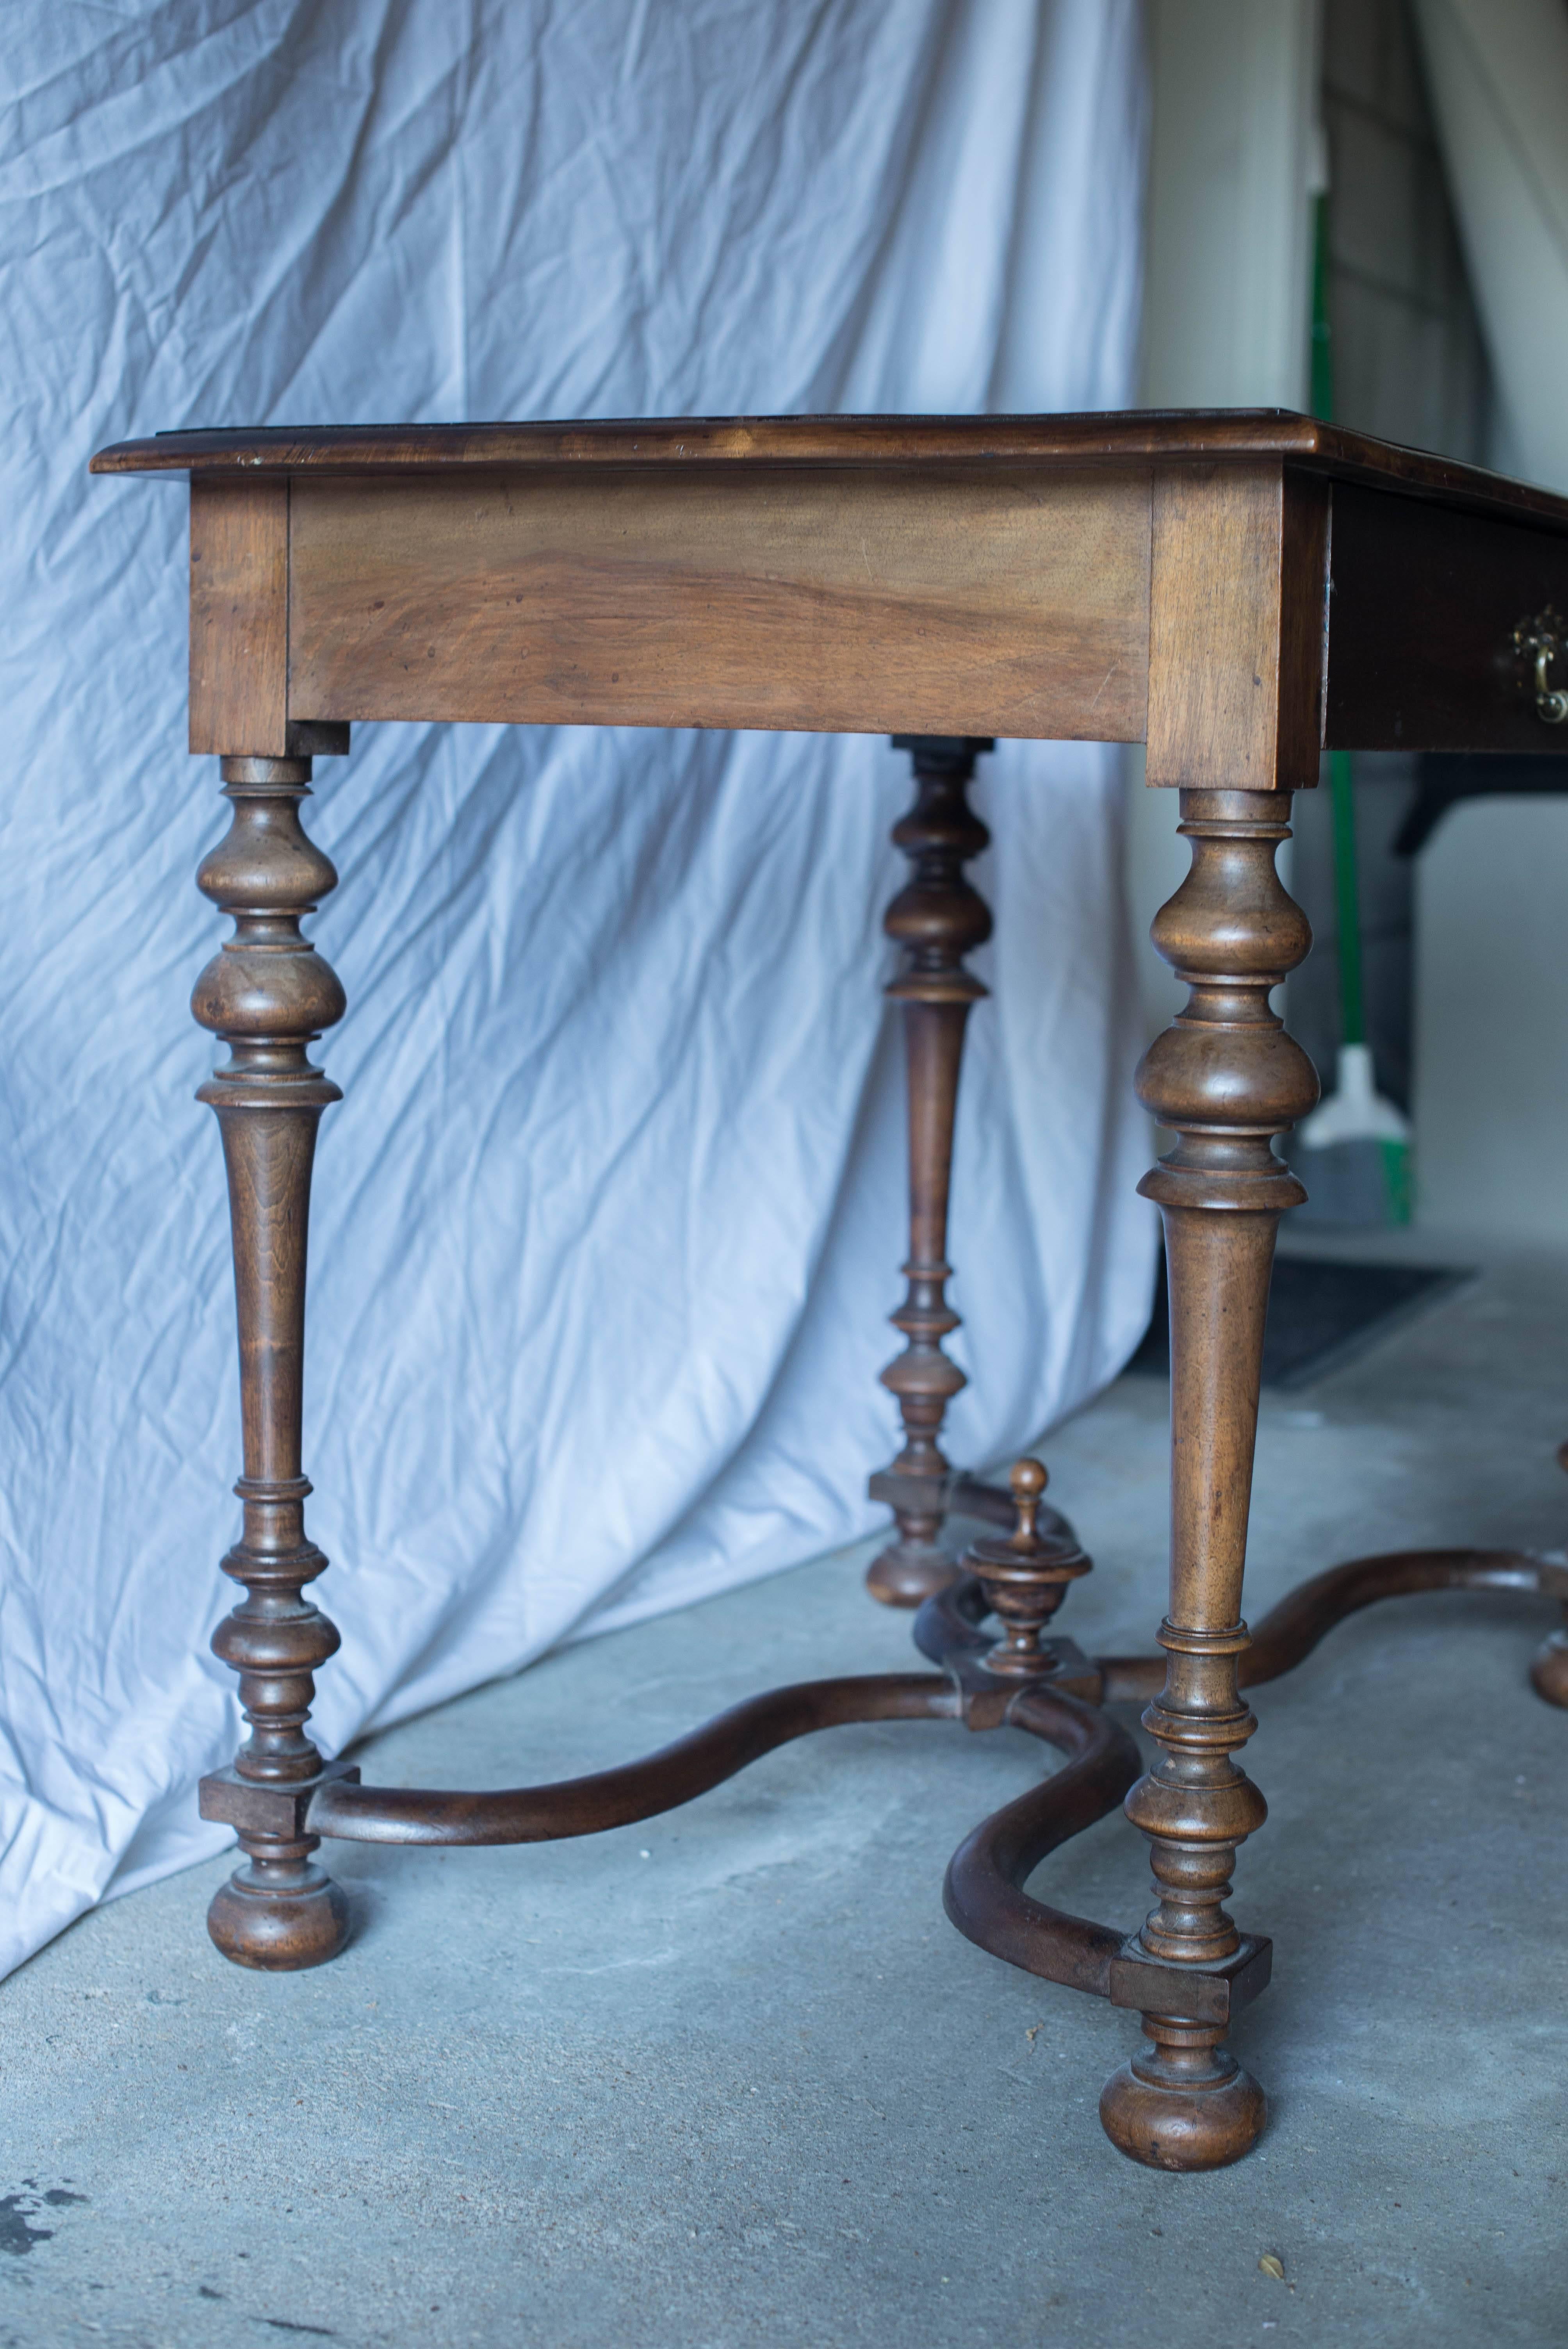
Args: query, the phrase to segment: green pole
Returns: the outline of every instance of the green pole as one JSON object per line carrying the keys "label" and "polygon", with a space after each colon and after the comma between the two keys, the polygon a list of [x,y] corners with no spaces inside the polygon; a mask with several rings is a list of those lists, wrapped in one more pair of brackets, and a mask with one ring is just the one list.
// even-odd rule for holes
{"label": "green pole", "polygon": [[[1337,959],[1342,1042],[1359,1045],[1366,1042],[1355,795],[1350,754],[1340,750],[1329,752],[1328,764],[1332,814]],[[1322,421],[1333,420],[1335,399],[1333,355],[1327,301],[1329,243],[1328,197],[1325,191],[1315,198],[1315,221],[1310,374],[1313,413]],[[1410,1213],[1408,1148],[1403,1143],[1384,1141],[1379,1145],[1388,1219],[1397,1224],[1408,1223]]]}
{"label": "green pole", "polygon": [[1314,247],[1310,377],[1312,409],[1318,420],[1332,421],[1334,408],[1334,371],[1327,301],[1327,278],[1329,248],[1327,193],[1319,192],[1314,202]]}

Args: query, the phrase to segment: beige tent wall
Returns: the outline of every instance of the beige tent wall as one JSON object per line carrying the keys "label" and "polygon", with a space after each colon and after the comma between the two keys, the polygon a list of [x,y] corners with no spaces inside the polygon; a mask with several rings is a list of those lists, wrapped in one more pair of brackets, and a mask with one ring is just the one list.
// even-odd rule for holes
{"label": "beige tent wall", "polygon": [[[1414,1111],[1418,1223],[1491,1243],[1568,1246],[1568,798],[1522,797],[1471,801],[1447,816],[1419,860],[1418,874]],[[1415,0],[1426,69],[1494,379],[1492,462],[1568,492],[1568,12],[1559,0]]]}

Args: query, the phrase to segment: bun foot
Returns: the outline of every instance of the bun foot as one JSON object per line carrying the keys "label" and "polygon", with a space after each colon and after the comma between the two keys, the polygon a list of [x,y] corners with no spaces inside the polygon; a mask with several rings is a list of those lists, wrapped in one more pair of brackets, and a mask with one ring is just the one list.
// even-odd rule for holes
{"label": "bun foot", "polygon": [[1100,2119],[1109,2139],[1126,2157],[1148,2166],[1173,2171],[1206,2170],[1236,2162],[1250,2151],[1263,2131],[1267,2113],[1266,2098],[1257,2083],[1222,2049],[1202,2050],[1205,2063],[1190,2070],[1184,2063],[1171,2064],[1167,2049],[1151,2047],[1115,2074],[1106,2085],[1099,2105]]}
{"label": "bun foot", "polygon": [[1538,1651],[1531,1665],[1530,1678],[1536,1693],[1546,1702],[1568,1709],[1568,1631],[1560,1630],[1550,1635]]}
{"label": "bun foot", "polygon": [[303,1858],[251,1857],[215,1895],[208,1912],[208,1930],[215,1947],[230,1961],[261,1971],[303,1971],[330,1961],[343,1950],[350,1935],[350,1911],[343,1891],[323,1870]]}
{"label": "bun foot", "polygon": [[953,1557],[931,1540],[903,1538],[894,1541],[878,1556],[867,1572],[864,1584],[872,1596],[885,1605],[914,1609],[960,1579],[960,1568]]}

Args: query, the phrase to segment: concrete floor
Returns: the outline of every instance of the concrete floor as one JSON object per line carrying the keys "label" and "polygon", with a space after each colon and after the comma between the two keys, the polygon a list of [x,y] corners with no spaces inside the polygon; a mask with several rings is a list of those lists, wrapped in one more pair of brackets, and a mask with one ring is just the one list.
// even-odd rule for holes
{"label": "concrete floor", "polygon": [[[547,2349],[837,2349],[837,2344],[1560,2344],[1568,2339],[1568,2023],[1562,1895],[1568,1722],[1528,1693],[1524,1664],[1551,1616],[1537,1604],[1460,1597],[1409,1601],[1345,1625],[1296,1676],[1255,1694],[1263,1726],[1248,1754],[1273,1816],[1241,1859],[1238,1914],[1276,1938],[1275,1982],[1236,2033],[1274,2107],[1261,2147],[1239,2168],[1195,2178],[1155,2175],[1123,2161],[1098,2128],[1097,2094],[1137,2034],[1130,2016],[1013,1971],[957,1938],[939,1908],[944,1860],[969,1825],[1031,1779],[1040,1749],[934,1723],[844,1729],[774,1754],[684,1813],[583,1843],[449,1856],[337,1847],[361,1925],[348,1953],[321,1972],[269,1980],[225,1967],[201,1930],[216,1863],[90,1916],[4,1986],[0,2344],[224,2344],[296,2335],[355,2344],[547,2344]],[[1553,1545],[1568,1513],[1553,1447],[1568,1427],[1568,1273],[1548,1266],[1492,1271],[1312,1391],[1264,1404],[1248,1609],[1337,1556],[1428,1538]],[[364,1757],[374,1778],[475,1785],[573,1773],[656,1744],[744,1692],[780,1679],[902,1665],[909,1626],[861,1597],[857,1557],[827,1562],[567,1653],[382,1738]],[[1164,1501],[1163,1388],[1125,1380],[1050,1443],[1054,1490],[1099,1561],[1067,1612],[1086,1648],[1145,1647],[1161,1609]],[[1144,1908],[1140,1843],[1115,1815],[1041,1870],[1050,1899],[1130,1925]]]}

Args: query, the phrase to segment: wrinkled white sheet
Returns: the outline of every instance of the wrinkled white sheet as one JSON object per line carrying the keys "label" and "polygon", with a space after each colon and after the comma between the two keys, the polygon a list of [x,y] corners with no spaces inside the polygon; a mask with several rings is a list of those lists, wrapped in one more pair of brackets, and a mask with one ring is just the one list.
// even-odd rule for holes
{"label": "wrinkled white sheet", "polygon": [[[191,1096],[211,1057],[185,999],[221,932],[191,875],[224,821],[213,765],[184,756],[184,490],[176,483],[88,480],[95,445],[175,425],[689,412],[1091,408],[1125,401],[1136,323],[1142,98],[1133,0],[153,0],[8,12],[0,157],[4,792],[0,1406],[0,1966],[11,1967],[86,1907],[215,1849],[192,1786],[236,1742],[232,1683],[206,1644],[233,1595],[215,1564],[232,1535],[239,1437],[227,1232],[216,1129]],[[894,1414],[877,1383],[903,1247],[902,1071],[877,991],[890,963],[878,917],[903,869],[885,835],[907,797],[907,764],[877,740],[363,727],[348,761],[321,761],[309,821],[343,877],[314,926],[352,1007],[324,1053],[347,1100],[325,1117],[316,1170],[306,1423],[312,1531],[335,1562],[319,1594],[345,1633],[316,1713],[326,1748],[517,1667],[587,1625],[623,1622],[797,1562],[870,1526],[864,1476],[891,1454]],[[999,750],[979,792],[997,845],[977,873],[999,916],[965,1080],[955,1193],[959,1353],[974,1381],[951,1415],[954,1456],[995,1461],[1115,1372],[1147,1314],[1152,1236],[1132,1190],[1140,1162],[1111,751],[1038,745]]]}

